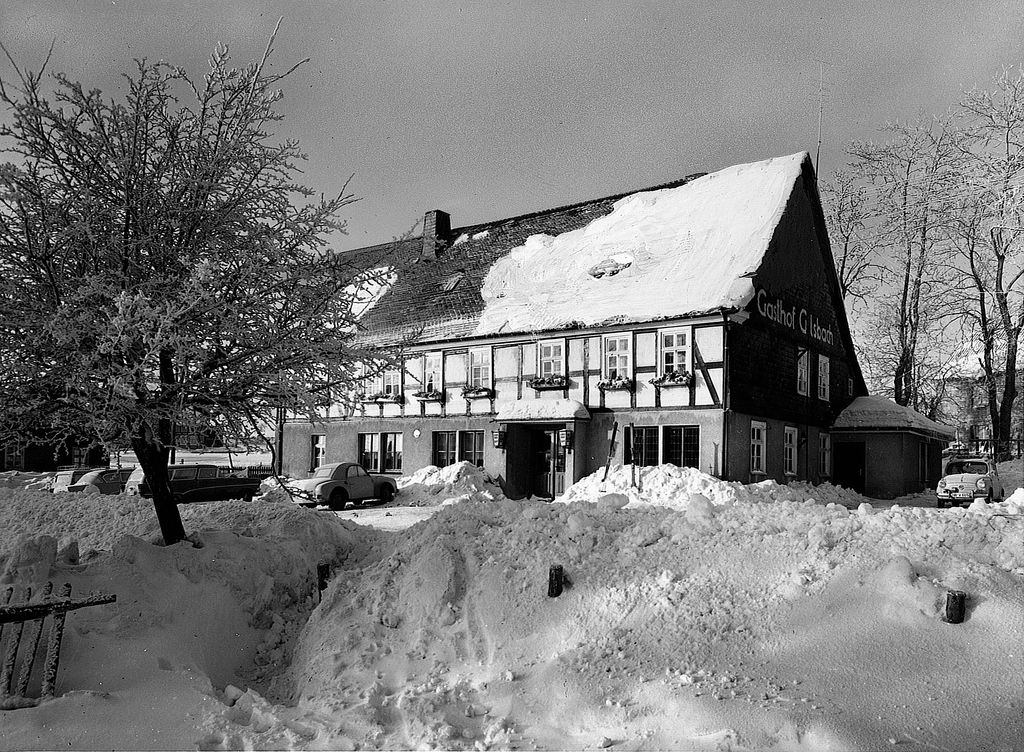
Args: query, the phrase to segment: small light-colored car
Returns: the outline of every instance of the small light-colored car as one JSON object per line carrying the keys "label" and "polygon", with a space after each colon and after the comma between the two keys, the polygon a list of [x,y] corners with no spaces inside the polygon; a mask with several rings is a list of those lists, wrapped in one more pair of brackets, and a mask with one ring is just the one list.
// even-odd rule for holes
{"label": "small light-colored car", "polygon": [[342,509],[349,503],[353,504],[374,498],[383,503],[391,501],[398,492],[396,481],[390,477],[378,475],[370,475],[360,464],[344,462],[326,464],[319,467],[311,478],[291,481],[287,484],[289,489],[297,494],[297,502],[308,507],[323,504],[334,510]]}
{"label": "small light-colored car", "polygon": [[76,492],[88,494],[119,494],[124,490],[125,484],[133,471],[132,469],[125,469],[111,468],[105,469],[91,470],[69,486],[65,490],[69,492]]}
{"label": "small light-colored car", "polygon": [[938,508],[972,503],[977,498],[988,502],[1001,501],[1005,495],[1005,487],[999,475],[995,461],[985,457],[952,457],[946,460],[942,479],[939,480],[936,491]]}

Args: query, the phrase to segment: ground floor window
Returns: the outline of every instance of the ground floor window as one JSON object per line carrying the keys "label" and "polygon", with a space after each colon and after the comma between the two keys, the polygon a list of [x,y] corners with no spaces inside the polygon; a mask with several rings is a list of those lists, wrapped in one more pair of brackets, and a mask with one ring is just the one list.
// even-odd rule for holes
{"label": "ground floor window", "polygon": [[664,426],[664,441],[663,462],[682,467],[699,468],[699,426]]}
{"label": "ground floor window", "polygon": [[627,428],[625,434],[625,463],[643,466],[654,466],[659,464],[659,427],[641,427]]}
{"label": "ground floor window", "polygon": [[12,443],[4,446],[3,467],[4,470],[20,470],[24,469],[24,451],[21,445]]}
{"label": "ground floor window", "polygon": [[384,449],[382,472],[398,472],[402,470],[403,442],[403,433],[385,433],[381,435]]}
{"label": "ground floor window", "polygon": [[309,468],[310,472],[314,471],[323,464],[325,456],[326,444],[326,436],[322,434],[314,434],[310,436],[310,457]]}
{"label": "ground floor window", "polygon": [[359,464],[369,471],[374,471],[378,469],[380,452],[380,434],[374,433],[364,433],[359,435]]}
{"label": "ground floor window", "polygon": [[456,432],[452,431],[435,431],[433,434],[433,443],[432,458],[433,464],[439,467],[444,467],[455,463],[456,459]]}
{"label": "ground floor window", "polygon": [[359,464],[369,472],[397,472],[402,470],[402,455],[403,433],[362,433],[358,435],[359,445]]}
{"label": "ground floor window", "polygon": [[750,473],[765,473],[765,458],[766,426],[765,422],[751,420],[750,443]]}
{"label": "ground floor window", "polygon": [[624,463],[644,466],[653,466],[663,463],[673,464],[682,467],[699,467],[699,426],[653,426],[626,428],[624,436]]}
{"label": "ground floor window", "polygon": [[786,426],[784,430],[784,474],[795,476],[797,473],[797,457],[798,435],[798,428],[791,426]]}
{"label": "ground floor window", "polygon": [[826,433],[819,433],[819,471],[821,476],[830,476],[832,467],[832,451],[830,434]]}
{"label": "ground floor window", "polygon": [[478,467],[482,467],[484,463],[483,453],[484,443],[484,431],[463,431],[459,433],[459,459],[470,463]]}

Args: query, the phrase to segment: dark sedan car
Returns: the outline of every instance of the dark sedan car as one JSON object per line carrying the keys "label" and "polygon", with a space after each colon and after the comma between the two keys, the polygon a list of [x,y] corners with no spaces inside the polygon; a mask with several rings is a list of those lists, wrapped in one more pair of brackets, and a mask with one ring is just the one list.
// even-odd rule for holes
{"label": "dark sedan car", "polygon": [[[261,480],[238,475],[212,464],[173,465],[169,470],[171,488],[177,503],[189,503],[236,499],[251,501],[259,490]],[[143,476],[129,481],[126,491],[130,493],[134,492],[144,497],[151,497],[149,486]]]}

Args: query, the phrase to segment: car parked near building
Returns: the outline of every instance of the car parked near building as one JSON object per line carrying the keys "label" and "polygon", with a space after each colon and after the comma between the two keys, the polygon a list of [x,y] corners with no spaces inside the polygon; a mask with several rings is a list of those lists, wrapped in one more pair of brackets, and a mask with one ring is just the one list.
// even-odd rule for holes
{"label": "car parked near building", "polygon": [[1005,486],[998,473],[997,465],[994,460],[986,457],[951,457],[945,461],[943,476],[937,483],[937,507],[958,506],[971,503],[977,498],[990,502],[1003,500],[1005,496]]}
{"label": "car parked near building", "polygon": [[108,468],[91,470],[87,472],[64,489],[69,492],[74,492],[90,494],[118,494],[123,492],[126,482],[132,473],[133,469]]}
{"label": "car parked near building", "polygon": [[[260,480],[231,472],[229,469],[210,464],[185,464],[172,466],[168,469],[171,488],[177,503],[190,503],[237,499],[251,501],[260,488]],[[141,468],[138,468],[126,484],[126,492],[148,497],[152,495]]]}
{"label": "car parked near building", "polygon": [[342,462],[321,465],[311,478],[288,482],[288,488],[299,496],[297,502],[308,507],[323,504],[334,510],[341,510],[349,503],[354,504],[371,499],[376,499],[383,503],[391,501],[398,492],[396,480],[387,476],[370,474],[358,463]]}
{"label": "car parked near building", "polygon": [[80,467],[60,470],[55,475],[51,488],[52,492],[57,493],[67,492],[71,486],[77,483],[86,475],[95,472],[106,470],[109,468],[98,468]]}

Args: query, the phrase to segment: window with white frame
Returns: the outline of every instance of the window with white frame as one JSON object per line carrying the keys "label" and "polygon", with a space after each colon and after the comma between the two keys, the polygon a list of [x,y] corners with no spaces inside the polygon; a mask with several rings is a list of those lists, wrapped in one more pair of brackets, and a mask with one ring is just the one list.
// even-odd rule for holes
{"label": "window with white frame", "polygon": [[823,476],[830,476],[832,465],[832,454],[831,437],[829,433],[819,433],[819,473]]}
{"label": "window with white frame", "polygon": [[380,434],[376,433],[362,433],[358,435],[359,447],[359,464],[370,472],[379,472],[380,448]]}
{"label": "window with white frame", "polygon": [[630,335],[612,335],[604,337],[604,370],[603,377],[607,379],[626,379],[631,378],[631,360],[632,352]]}
{"label": "window with white frame", "polygon": [[661,350],[659,375],[664,376],[675,371],[690,371],[690,341],[688,329],[663,330],[660,334],[660,346]]}
{"label": "window with white frame", "polygon": [[564,367],[564,340],[552,340],[550,341],[544,341],[539,344],[539,375],[543,378],[559,375],[563,375]]}
{"label": "window with white frame", "polygon": [[440,391],[442,388],[442,357],[441,353],[429,353],[424,356],[424,371],[422,387],[424,391]]}
{"label": "window with white frame", "polygon": [[791,426],[784,427],[784,474],[794,476],[797,474],[798,428]]}
{"label": "window with white frame", "polygon": [[381,386],[380,393],[385,395],[394,396],[398,396],[401,392],[401,371],[397,369],[389,369],[381,373]]}
{"label": "window with white frame", "polygon": [[829,400],[830,396],[829,386],[830,382],[830,361],[828,355],[819,354],[818,359],[818,398],[822,400]]}
{"label": "window with white frame", "polygon": [[809,352],[805,349],[799,348],[797,358],[797,382],[796,386],[798,395],[808,395],[809,377]]}
{"label": "window with white frame", "polygon": [[310,459],[309,468],[310,472],[314,471],[322,465],[325,457],[326,445],[326,436],[322,434],[314,434],[310,436]]}
{"label": "window with white frame", "polygon": [[766,422],[760,421],[756,421],[752,420],[750,425],[751,427],[750,440],[750,472],[764,474],[765,468]]}
{"label": "window with white frame", "polygon": [[491,352],[489,348],[483,349],[470,350],[469,355],[469,386],[476,388],[491,388]]}

